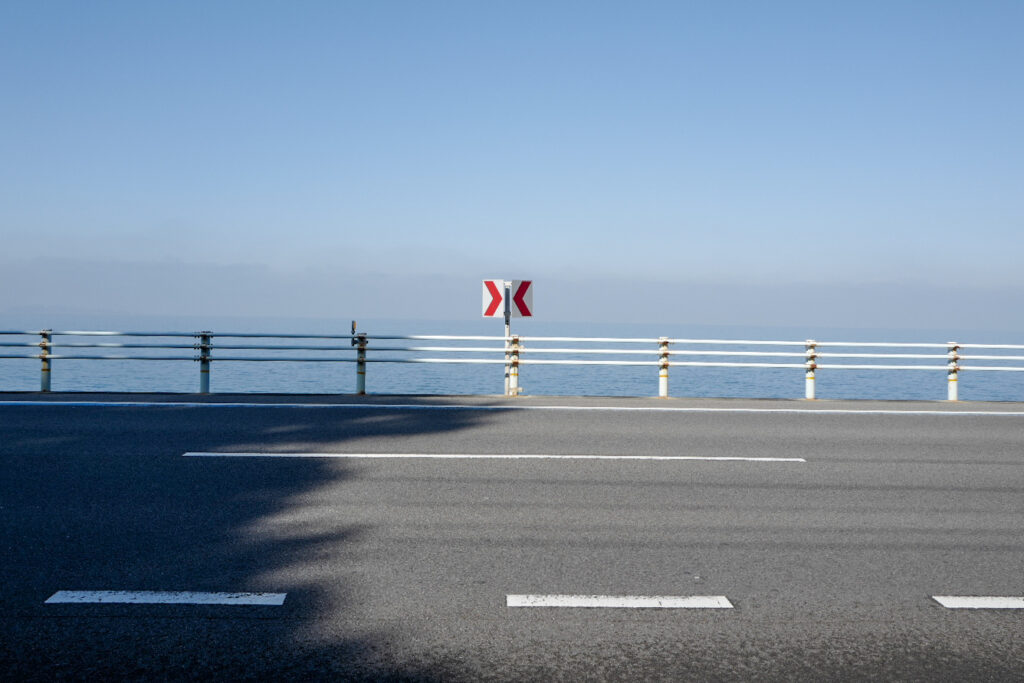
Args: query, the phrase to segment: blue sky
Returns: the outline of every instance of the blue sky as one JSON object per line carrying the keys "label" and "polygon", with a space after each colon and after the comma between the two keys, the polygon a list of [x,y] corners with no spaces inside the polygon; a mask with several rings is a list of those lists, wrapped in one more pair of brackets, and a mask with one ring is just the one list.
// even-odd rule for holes
{"label": "blue sky", "polygon": [[[867,325],[898,323],[901,313],[878,301],[879,286],[906,287],[932,300],[950,289],[978,294],[960,305],[982,307],[996,322],[1024,293],[1019,253],[1024,242],[1024,78],[1024,2],[797,2],[295,2],[7,2],[0,7],[0,224],[3,240],[0,311],[62,301],[65,306],[119,311],[246,312],[470,318],[478,315],[481,277],[533,278],[538,315],[583,319],[658,315],[635,299],[702,291],[715,309],[715,283],[724,285],[723,308],[772,288],[788,297],[820,286]],[[198,277],[208,284],[210,299],[175,294],[175,280]],[[436,305],[428,312],[408,303],[410,283]],[[602,290],[601,307],[578,304],[581,290]],[[33,272],[48,275],[30,287],[22,282]],[[785,313],[803,323],[798,307]]]}

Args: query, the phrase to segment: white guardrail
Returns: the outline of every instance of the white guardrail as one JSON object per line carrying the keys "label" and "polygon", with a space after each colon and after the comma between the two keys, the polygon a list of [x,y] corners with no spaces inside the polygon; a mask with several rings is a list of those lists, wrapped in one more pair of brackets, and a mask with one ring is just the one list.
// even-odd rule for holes
{"label": "white guardrail", "polygon": [[[199,363],[199,393],[209,393],[210,365],[215,362],[313,362],[354,363],[356,367],[356,394],[366,393],[366,368],[369,363],[501,364],[505,366],[505,395],[519,395],[519,367],[531,365],[622,366],[649,366],[658,370],[658,396],[667,398],[670,367],[787,368],[805,372],[805,399],[816,399],[815,380],[818,370],[862,370],[943,371],[947,374],[948,400],[958,400],[958,379],[961,371],[1024,372],[1024,368],[1002,363],[1024,361],[1024,355],[1012,355],[1012,351],[1024,351],[1024,345],[993,344],[778,341],[718,339],[492,336],[418,335],[346,335],[258,333],[67,331],[42,330],[38,331],[0,331],[0,359],[36,359],[42,362],[40,391],[50,391],[52,368],[54,360],[117,360],[190,361]],[[437,345],[394,345],[393,342],[437,342]],[[279,341],[273,344],[244,343],[246,339]],[[18,349],[38,348],[38,353],[14,353]],[[298,351],[305,353],[300,356],[278,354]],[[119,341],[101,341],[97,338],[113,338]]]}

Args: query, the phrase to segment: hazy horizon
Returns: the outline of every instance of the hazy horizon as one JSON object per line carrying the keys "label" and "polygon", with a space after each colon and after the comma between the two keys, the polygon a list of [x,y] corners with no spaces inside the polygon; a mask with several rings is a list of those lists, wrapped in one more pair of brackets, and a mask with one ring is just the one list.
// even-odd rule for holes
{"label": "hazy horizon", "polygon": [[[224,322],[239,319],[292,321],[311,324],[321,321],[377,320],[406,321],[411,332],[423,322],[450,321],[500,333],[500,321],[480,319],[481,278],[455,275],[374,275],[370,273],[282,273],[260,266],[201,267],[194,264],[61,261],[47,269],[39,262],[0,264],[0,291],[17,292],[22,282],[34,282],[17,300],[6,299],[0,309],[0,330],[14,326],[49,327],[70,319],[77,325],[100,326],[109,321],[155,318],[202,322],[224,329]],[[552,278],[535,279],[534,318],[517,320],[526,329],[562,324],[696,327],[915,330],[962,330],[999,333],[1024,333],[1024,321],[1009,314],[1024,296],[1024,287],[966,287],[900,283],[840,284],[794,283],[760,284]]]}

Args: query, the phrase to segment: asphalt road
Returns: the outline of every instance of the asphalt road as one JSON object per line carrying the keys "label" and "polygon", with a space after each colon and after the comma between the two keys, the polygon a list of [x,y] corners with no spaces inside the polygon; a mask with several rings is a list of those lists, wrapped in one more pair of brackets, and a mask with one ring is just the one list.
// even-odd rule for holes
{"label": "asphalt road", "polygon": [[[1024,596],[1024,405],[651,399],[370,398],[215,396],[202,405],[189,396],[0,394],[0,670],[7,680],[239,678],[494,680],[646,679],[651,680],[1021,680],[1024,676],[1024,609],[948,609],[932,596]],[[59,591],[136,591],[287,594],[281,605],[47,604]],[[731,609],[508,607],[508,595],[554,596],[719,596]],[[330,454],[604,456],[590,459],[528,458],[323,457]]]}

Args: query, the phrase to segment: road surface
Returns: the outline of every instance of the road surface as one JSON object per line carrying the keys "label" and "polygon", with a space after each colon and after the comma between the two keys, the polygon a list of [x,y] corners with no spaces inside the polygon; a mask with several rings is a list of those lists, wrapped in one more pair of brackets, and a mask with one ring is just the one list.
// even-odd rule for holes
{"label": "road surface", "polygon": [[104,395],[0,393],[0,550],[4,558],[0,606],[0,669],[8,680],[124,678],[282,678],[397,680],[573,680],[586,679],[709,680],[1020,680],[1024,673],[1024,404],[565,398]]}

